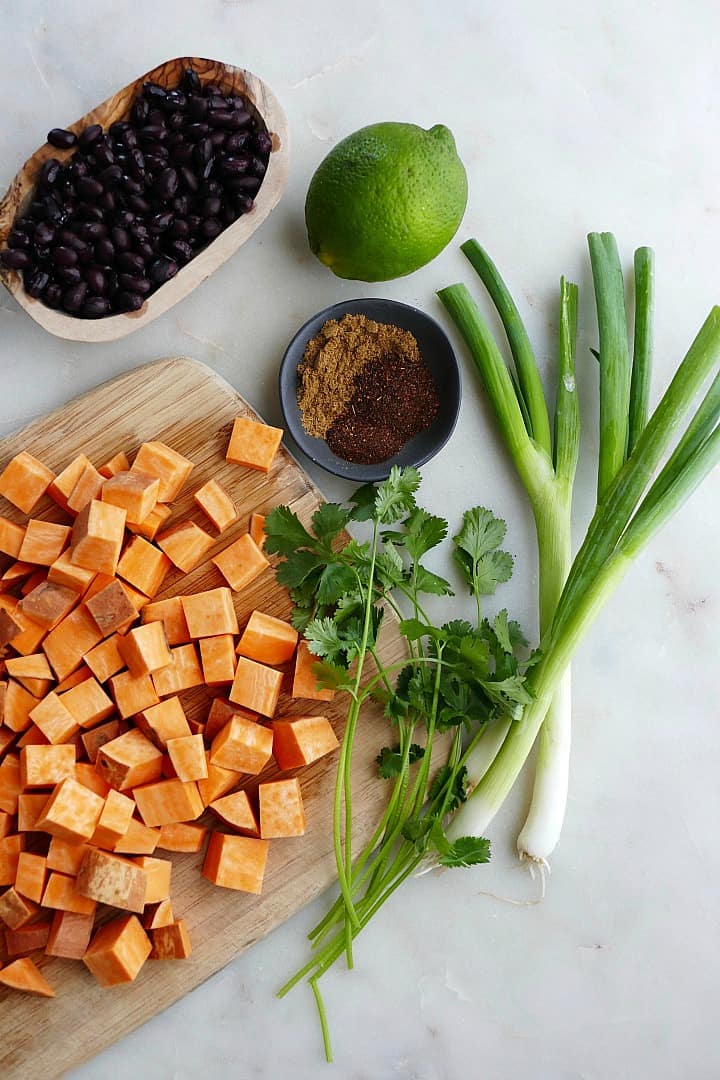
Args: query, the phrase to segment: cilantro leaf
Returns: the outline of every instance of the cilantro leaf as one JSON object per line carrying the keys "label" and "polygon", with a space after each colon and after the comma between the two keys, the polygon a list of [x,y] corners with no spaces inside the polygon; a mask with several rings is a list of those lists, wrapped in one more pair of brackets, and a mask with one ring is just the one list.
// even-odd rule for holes
{"label": "cilantro leaf", "polygon": [[467,797],[466,788],[467,770],[464,766],[453,775],[453,770],[447,763],[439,769],[429,789],[428,796],[431,802],[440,801],[445,794],[445,789],[452,780],[452,786],[448,795],[448,799],[445,805],[445,812],[449,813],[455,810],[462,803],[466,801]]}
{"label": "cilantro leaf", "polygon": [[453,591],[448,581],[426,569],[424,566],[418,564],[415,569],[415,588],[418,593],[426,593],[440,596],[445,595],[453,595]]}
{"label": "cilantro leaf", "polygon": [[438,853],[439,863],[444,866],[454,868],[462,868],[490,862],[490,841],[485,838],[468,836],[460,837],[451,843],[443,834],[444,844],[439,844],[435,840]]}
{"label": "cilantro leaf", "polygon": [[329,543],[341,533],[350,518],[350,511],[335,503],[328,502],[321,505],[313,514],[312,523],[315,534],[322,541]]}
{"label": "cilantro leaf", "polygon": [[500,645],[505,652],[512,654],[513,649],[508,622],[508,613],[506,609],[502,609],[496,616],[493,623],[493,629],[496,637]]}
{"label": "cilantro leaf", "polygon": [[400,555],[391,542],[386,542],[382,550],[377,553],[375,571],[378,579],[385,589],[391,589],[402,582],[404,577],[404,566]]}
{"label": "cilantro leaf", "polygon": [[350,502],[352,506],[350,513],[351,519],[357,521],[366,521],[372,519],[375,512],[376,492],[377,490],[374,484],[368,483],[356,489],[350,497]]}
{"label": "cilantro leaf", "polygon": [[460,531],[453,539],[455,546],[455,558],[473,594],[478,596],[493,594],[498,584],[507,581],[512,576],[513,558],[506,552],[497,550],[506,533],[506,523],[482,507],[476,507],[463,514],[463,525]]}
{"label": "cilantro leaf", "polygon": [[280,505],[273,508],[266,517],[264,526],[265,538],[265,550],[270,553],[287,555],[303,547],[315,548],[317,542],[306,530],[295,513],[287,505]]}
{"label": "cilantro leaf", "polygon": [[474,561],[499,547],[506,534],[506,524],[503,520],[496,518],[490,510],[478,506],[464,512],[463,517],[463,524],[460,531],[453,539],[456,546],[466,552]]}
{"label": "cilantro leaf", "polygon": [[493,595],[498,585],[509,580],[512,576],[514,562],[512,556],[504,551],[494,551],[483,556],[477,563],[475,573],[475,590],[482,595]]}
{"label": "cilantro leaf", "polygon": [[415,508],[415,501],[414,494],[420,484],[420,473],[415,467],[409,467],[402,469],[397,466],[393,466],[387,479],[378,486],[375,501],[375,519],[381,523],[392,524]]}
{"label": "cilantro leaf", "polygon": [[413,618],[402,620],[399,624],[399,631],[410,641],[416,641],[427,636],[439,641],[445,640],[446,634],[444,630],[432,626],[419,619]]}
{"label": "cilantro leaf", "polygon": [[357,580],[353,570],[341,563],[329,563],[322,572],[319,581],[317,592],[318,604],[327,605],[336,603],[346,594],[350,593],[357,587]]}
{"label": "cilantro leaf", "polygon": [[299,550],[287,554],[286,558],[277,566],[276,575],[279,584],[291,589],[301,586],[312,573],[326,565],[326,559],[307,550]]}
{"label": "cilantro leaf", "polygon": [[410,514],[405,523],[406,534],[405,539],[405,547],[413,561],[417,561],[430,550],[440,544],[447,534],[448,524],[444,519],[430,514],[420,507],[416,507]]}
{"label": "cilantro leaf", "polygon": [[334,663],[342,660],[349,643],[343,638],[331,617],[313,619],[304,632],[311,652],[320,657],[326,658]]}
{"label": "cilantro leaf", "polygon": [[[390,779],[400,774],[403,760],[399,745],[392,748],[386,746],[382,748],[380,754],[376,757],[379,778]],[[423,757],[425,752],[424,747],[414,743],[409,747],[408,764],[412,765]]]}

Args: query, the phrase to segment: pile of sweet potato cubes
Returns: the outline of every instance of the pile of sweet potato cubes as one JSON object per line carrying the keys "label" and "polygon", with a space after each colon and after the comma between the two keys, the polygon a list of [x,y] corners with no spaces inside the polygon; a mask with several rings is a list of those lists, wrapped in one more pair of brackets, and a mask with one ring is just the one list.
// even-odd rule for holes
{"label": "pile of sweet potato cubes", "polygon": [[[103,987],[133,981],[147,959],[186,958],[191,952],[186,922],[174,917],[170,899],[172,862],[154,852],[205,852],[202,875],[217,885],[252,893],[261,892],[270,839],[304,834],[306,824],[297,776],[258,783],[256,802],[242,786],[273,758],[280,770],[297,770],[337,748],[337,739],[326,717],[296,715],[274,720],[285,665],[294,660],[293,698],[329,700],[332,693],[317,688],[312,657],[291,624],[256,609],[240,631],[232,596],[270,567],[263,551],[263,516],[253,515],[247,531],[211,559],[219,571],[217,588],[154,600],[172,566],[188,574],[210,553],[218,536],[238,520],[233,501],[214,478],[193,493],[195,503],[217,535],[189,519],[167,527],[172,502],[189,479],[194,463],[160,441],[140,445],[131,466],[123,451],[98,468],[81,454],[57,475],[26,451],[11,459],[0,475],[0,494],[29,518],[20,525],[0,515],[0,553],[11,560],[0,580],[0,888],[0,919],[5,927],[6,966],[0,968],[0,984],[50,997],[54,992],[33,959],[38,953],[82,960]],[[234,422],[226,461],[268,472],[283,432],[242,416]],[[187,718],[179,695],[203,685],[213,696],[203,720]],[[68,514],[69,524],[58,524],[30,516],[46,494]]]}

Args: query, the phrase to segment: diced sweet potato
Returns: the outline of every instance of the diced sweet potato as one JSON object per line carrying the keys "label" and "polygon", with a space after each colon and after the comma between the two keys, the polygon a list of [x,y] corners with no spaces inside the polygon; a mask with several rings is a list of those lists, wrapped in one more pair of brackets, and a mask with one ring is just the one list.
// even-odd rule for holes
{"label": "diced sweet potato", "polygon": [[72,529],[68,526],[31,518],[27,524],[25,533],[18,557],[22,561],[48,567],[58,559],[69,543]]}
{"label": "diced sweet potato", "polygon": [[129,672],[125,671],[113,676],[109,681],[109,686],[121,718],[125,719],[158,704],[159,698],[154,686],[152,677],[148,675],[134,676]]}
{"label": "diced sweet potato", "polygon": [[118,452],[99,468],[99,471],[104,478],[109,478],[120,472],[129,470],[129,461],[125,452]]}
{"label": "diced sweet potato", "polygon": [[192,950],[189,936],[186,925],[185,920],[180,919],[171,924],[155,928],[150,931],[150,936],[152,944],[151,959],[159,960],[186,959],[191,955]]}
{"label": "diced sweet potato", "polygon": [[237,771],[213,764],[210,760],[210,752],[206,750],[206,758],[208,770],[208,775],[206,779],[198,781],[198,788],[204,805],[207,806],[212,802],[229,792],[243,780],[243,774]]}
{"label": "diced sweet potato", "polygon": [[33,788],[53,787],[62,780],[75,776],[76,755],[74,745],[34,745],[26,746],[21,750],[20,759],[21,781],[24,789]]}
{"label": "diced sweet potato", "polygon": [[128,524],[138,524],[144,521],[152,511],[157,503],[160,486],[159,479],[138,469],[119,472],[104,482],[101,495],[102,501],[111,503],[126,510]]}
{"label": "diced sweet potato", "polygon": [[25,536],[25,528],[0,515],[0,552],[9,555],[14,559],[18,559],[20,550]]}
{"label": "diced sweet potato", "polygon": [[169,860],[150,856],[141,856],[133,860],[144,873],[146,878],[145,904],[155,904],[169,899],[172,873],[172,864]]}
{"label": "diced sweet potato", "polygon": [[0,840],[0,885],[12,885],[16,880],[19,855],[25,849],[26,839],[24,835],[12,835]]}
{"label": "diced sweet potato", "polygon": [[278,780],[260,784],[258,789],[260,814],[260,834],[265,839],[303,835],[306,830],[306,822],[299,781],[297,777],[289,779]]}
{"label": "diced sweet potato", "polygon": [[165,779],[136,788],[134,794],[138,809],[145,824],[151,827],[174,823],[191,821],[200,816],[204,809],[196,784],[192,782],[184,782],[178,779]]}
{"label": "diced sweet potato", "polygon": [[40,702],[14,679],[9,679],[6,687],[4,705],[4,725],[15,733],[26,731],[30,726],[32,713]]}
{"label": "diced sweet potato", "polygon": [[220,571],[230,587],[235,591],[239,591],[249,584],[271,564],[252,538],[249,533],[245,533],[237,540],[211,559],[213,563]]}
{"label": "diced sweet potato", "polygon": [[195,502],[219,532],[223,532],[238,519],[238,514],[233,501],[216,479],[210,479],[195,492],[194,497]]}
{"label": "diced sweet potato", "polygon": [[121,733],[120,722],[114,718],[107,723],[87,731],[82,732],[81,739],[85,752],[90,762],[94,764],[100,749],[109,742],[118,737]]}
{"label": "diced sweet potato", "polygon": [[22,633],[22,624],[20,621],[20,614],[13,610],[12,612],[6,607],[0,607],[0,648],[2,648],[16,639]]}
{"label": "diced sweet potato", "polygon": [[75,766],[75,778],[78,783],[94,792],[105,800],[111,789],[109,785],[105,780],[96,770],[91,762],[77,762]]}
{"label": "diced sweet potato", "polygon": [[142,620],[143,624],[155,621],[161,621],[164,627],[168,646],[188,643],[192,640],[189,631],[180,595],[163,600],[150,602],[142,609]]}
{"label": "diced sweet potato", "polygon": [[83,896],[122,909],[141,913],[144,907],[147,883],[147,874],[135,861],[100,850],[89,848],[85,855],[76,879],[76,891]]}
{"label": "diced sweet potato", "polygon": [[244,417],[237,417],[234,422],[232,433],[226,453],[226,460],[231,463],[238,464],[263,472],[268,473],[282,439],[283,431],[260,422]]}
{"label": "diced sweet potato", "polygon": [[192,571],[202,560],[214,543],[213,538],[195,523],[190,520],[176,524],[157,536],[157,544],[171,560],[176,567],[185,573]]}
{"label": "diced sweet potato", "polygon": [[92,899],[80,895],[77,891],[75,885],[75,878],[58,872],[54,872],[50,874],[42,901],[42,906],[54,910],[70,911],[80,914],[93,915],[98,904]]}
{"label": "diced sweet potato", "polygon": [[20,894],[13,885],[0,895],[0,921],[12,929],[17,929],[31,921],[38,912],[38,905]]}
{"label": "diced sweet potato", "polygon": [[265,522],[265,515],[258,513],[252,513],[249,522],[249,533],[259,549],[263,549],[266,538],[264,530]]}
{"label": "diced sweet potato", "polygon": [[105,798],[105,803],[92,838],[92,843],[99,847],[112,850],[119,840],[125,836],[129,828],[135,808],[134,800],[114,789],[110,789]]}
{"label": "diced sweet potato", "polygon": [[118,647],[118,635],[114,634],[85,654],[85,662],[99,682],[104,683],[124,668],[125,664]]}
{"label": "diced sweet potato", "polygon": [[79,475],[75,485],[67,499],[66,510],[78,514],[93,500],[99,500],[105,480],[92,463],[88,463]]}
{"label": "diced sweet potato", "polygon": [[209,808],[227,825],[241,834],[257,837],[260,835],[258,823],[253,809],[246,791],[242,790],[215,800],[209,804]]}
{"label": "diced sweet potato", "polygon": [[173,502],[194,467],[191,461],[160,441],[152,441],[140,445],[131,469],[143,471],[160,479],[159,501],[163,503]]}
{"label": "diced sweet potato", "polygon": [[65,743],[78,731],[80,726],[55,692],[51,692],[34,706],[29,714],[33,722],[45,736],[51,744],[60,744]]}
{"label": "diced sweet potato", "polygon": [[71,561],[82,568],[111,575],[115,574],[122,546],[126,516],[125,511],[121,508],[92,499],[78,515],[73,526],[71,549]]}
{"label": "diced sweet potato", "polygon": [[122,853],[135,855],[152,854],[158,845],[160,834],[160,830],[156,828],[151,828],[135,818],[132,818],[127,833],[117,842],[113,849],[117,853]]}
{"label": "diced sweet potato", "polygon": [[41,902],[45,887],[47,872],[47,861],[45,856],[28,852],[20,852],[18,860],[18,866],[15,887],[18,893],[37,904]]}
{"label": "diced sweet potato", "polygon": [[94,570],[88,570],[73,563],[69,548],[50,566],[47,576],[47,580],[52,583],[63,586],[79,594],[83,593],[91,583],[96,573]]}
{"label": "diced sweet potato", "polygon": [[50,484],[46,493],[64,510],[68,510],[68,500],[81,476],[88,466],[93,465],[85,454],[80,454],[69,463],[55,478]]}
{"label": "diced sweet potato", "polygon": [[249,710],[269,717],[273,716],[278,703],[282,682],[282,672],[243,657],[239,657],[233,684],[229,694],[229,700]]}
{"label": "diced sweet potato", "polygon": [[335,692],[329,688],[318,687],[318,679],[312,667],[321,659],[311,652],[306,641],[300,640],[298,647],[296,657],[293,682],[291,694],[292,698],[301,698],[324,701],[332,701]]}
{"label": "diced sweet potato", "polygon": [[48,630],[53,628],[72,611],[79,601],[79,594],[75,591],[59,584],[47,580],[40,583],[19,602],[18,609],[37,624]]}
{"label": "diced sweet potato", "polygon": [[146,736],[151,739],[160,747],[164,749],[167,745],[168,740],[189,736],[191,732],[180,700],[176,697],[171,697],[150,708],[145,710],[136,717],[136,722]]}
{"label": "diced sweet potato", "polygon": [[201,592],[182,596],[181,601],[191,638],[211,637],[226,634],[237,634],[239,628],[230,591],[226,586]]}
{"label": "diced sweet potato", "polygon": [[46,656],[42,653],[18,657],[8,657],[5,662],[6,673],[15,678],[29,678],[54,681]]}
{"label": "diced sweet potato", "polygon": [[101,641],[102,635],[85,606],[81,604],[52,629],[44,640],[42,647],[58,679],[62,680],[72,673],[82,662],[85,654]]}
{"label": "diced sweet potato", "polygon": [[202,872],[205,877],[216,885],[256,894],[261,893],[269,845],[267,840],[224,834],[216,832],[211,834]]}
{"label": "diced sweet potato", "polygon": [[101,986],[108,987],[133,981],[136,977],[150,954],[152,947],[150,940],[135,915],[129,915],[112,921],[101,928],[94,936],[83,958],[84,962]]}
{"label": "diced sweet potato", "polygon": [[47,865],[49,870],[57,871],[64,875],[75,877],[78,871],[88,847],[87,843],[72,843],[53,835],[50,841],[47,857]]}
{"label": "diced sweet potato", "polygon": [[9,835],[13,829],[13,816],[5,811],[0,811],[0,841]]}
{"label": "diced sweet potato", "polygon": [[112,787],[120,791],[131,789],[159,778],[162,770],[162,752],[140,731],[133,728],[100,748],[96,761],[96,768]]}
{"label": "diced sweet potato", "polygon": [[218,686],[232,684],[234,677],[236,664],[235,655],[234,637],[229,634],[213,637],[203,638],[199,640],[200,653],[205,684],[209,686]]}
{"label": "diced sweet potato", "polygon": [[10,814],[15,814],[17,810],[17,803],[18,797],[23,788],[21,773],[20,759],[18,755],[13,753],[8,753],[0,764],[0,809]]}
{"label": "diced sweet potato", "polygon": [[[156,693],[161,697],[179,693],[183,691],[203,684],[203,675],[194,645],[189,644],[176,647],[170,650],[171,658],[171,663],[153,673],[152,678]],[[149,626],[158,624],[147,624]]]}
{"label": "diced sweet potato", "polygon": [[33,793],[23,792],[18,797],[17,820],[17,829],[21,834],[40,831],[37,824],[43,813],[48,800],[48,793],[45,791],[41,793]]}
{"label": "diced sweet potato", "polygon": [[45,949],[46,955],[72,959],[82,959],[89,945],[94,923],[94,915],[57,910],[54,916]]}
{"label": "diced sweet potato", "polygon": [[5,943],[8,957],[12,959],[45,949],[49,938],[50,922],[36,922],[20,927],[15,930],[6,929],[5,934]]}
{"label": "diced sweet potato", "polygon": [[160,834],[157,846],[161,849],[178,852],[193,853],[201,850],[207,833],[207,827],[193,823],[170,823],[160,827]]}
{"label": "diced sweet potato", "polygon": [[55,992],[29,956],[23,957],[13,961],[0,971],[0,984],[4,985],[13,989],[43,997],[55,997]]}
{"label": "diced sweet potato", "polygon": [[10,461],[0,475],[0,494],[20,510],[27,514],[31,513],[55,477],[53,472],[30,453],[22,451]]}
{"label": "diced sweet potato", "polygon": [[91,596],[86,596],[85,603],[90,614],[104,637],[126,627],[134,621],[137,616],[137,612],[122,584],[116,579],[111,579],[109,583]]}
{"label": "diced sweet potato", "polygon": [[170,925],[175,922],[170,899],[162,900],[155,904],[147,905],[143,915],[143,925],[146,930],[156,929],[162,926]]}
{"label": "diced sweet potato", "polygon": [[251,615],[237,645],[237,653],[250,659],[269,665],[280,665],[290,660],[294,654],[298,639],[298,633],[290,623],[255,609]]}
{"label": "diced sweet potato", "polygon": [[270,759],[272,748],[272,732],[262,725],[248,719],[243,714],[236,714],[214,738],[210,754],[211,763],[220,767],[254,775],[260,773]]}
{"label": "diced sweet potato", "polygon": [[67,778],[58,783],[49,799],[37,824],[42,829],[54,836],[76,843],[87,840],[93,835],[105,801],[95,793],[72,778]]}
{"label": "diced sweet potato", "polygon": [[81,728],[91,727],[112,715],[114,711],[114,704],[95,678],[91,676],[69,690],[60,695],[59,699]]}
{"label": "diced sweet potato", "polygon": [[167,750],[176,775],[181,781],[199,781],[207,778],[208,773],[202,734],[192,734],[178,738],[169,739],[167,743]]}
{"label": "diced sweet potato", "polygon": [[140,536],[134,536],[125,549],[117,567],[117,574],[148,597],[153,597],[159,590],[172,564],[166,555],[151,543]]}
{"label": "diced sweet potato", "polygon": [[154,540],[159,532],[166,524],[172,513],[171,508],[165,504],[157,503],[151,512],[140,522],[135,523],[127,522],[127,528],[131,531],[139,535],[150,541]]}
{"label": "diced sweet potato", "polygon": [[214,738],[230,719],[238,713],[250,720],[256,720],[257,716],[238,706],[232,704],[226,699],[222,697],[217,697],[212,700],[205,725],[204,737],[207,744],[211,744]]}
{"label": "diced sweet potato", "polygon": [[150,622],[130,630],[117,641],[118,648],[131,674],[135,677],[156,672],[172,663],[173,659],[165,637],[163,624],[159,622]]}
{"label": "diced sweet potato", "polygon": [[338,748],[338,740],[327,718],[320,716],[300,716],[291,718],[274,720],[272,725],[273,735],[273,754],[281,770],[298,768],[311,763]]}

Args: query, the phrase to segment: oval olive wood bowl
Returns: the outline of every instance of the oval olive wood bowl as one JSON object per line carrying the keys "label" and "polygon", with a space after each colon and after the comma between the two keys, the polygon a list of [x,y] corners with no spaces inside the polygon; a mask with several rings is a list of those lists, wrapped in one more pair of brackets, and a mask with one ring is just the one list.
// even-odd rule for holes
{"label": "oval olive wood bowl", "polygon": [[[77,318],[48,307],[25,293],[20,272],[0,267],[0,280],[30,316],[52,334],[73,341],[100,342],[118,339],[149,323],[185,297],[230,257],[250,237],[280,200],[287,182],[289,155],[287,121],[281,106],[269,86],[252,73],[217,61],[194,57],[179,57],[160,65],[136,79],[67,128],[77,134],[89,124],[98,123],[105,129],[128,115],[131,104],[145,80],[167,87],[177,86],[184,68],[193,67],[202,82],[219,85],[225,92],[241,93],[248,99],[250,110],[257,114],[272,140],[272,150],[264,179],[256,197],[254,208],[228,227],[173,278],[152,294],[138,311],[93,319]],[[52,156],[64,161],[74,150],[62,151],[45,142],[28,160],[12,182],[0,205],[0,248],[4,248],[15,217],[28,201],[43,163]]]}

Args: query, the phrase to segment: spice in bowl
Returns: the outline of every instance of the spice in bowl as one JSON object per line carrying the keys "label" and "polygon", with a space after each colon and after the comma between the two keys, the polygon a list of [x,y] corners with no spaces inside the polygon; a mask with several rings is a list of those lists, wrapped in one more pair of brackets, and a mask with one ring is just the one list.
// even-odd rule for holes
{"label": "spice in bowl", "polygon": [[437,416],[439,404],[437,389],[433,376],[423,359],[413,334],[394,325],[375,322],[362,315],[347,314],[341,320],[328,320],[307,346],[298,369],[298,402],[304,429],[309,435],[326,440],[331,450],[345,461],[360,464],[375,464],[396,456],[411,438],[429,427]]}

